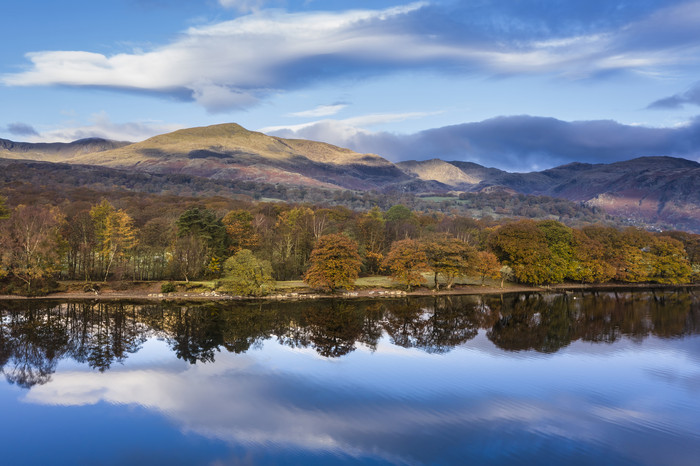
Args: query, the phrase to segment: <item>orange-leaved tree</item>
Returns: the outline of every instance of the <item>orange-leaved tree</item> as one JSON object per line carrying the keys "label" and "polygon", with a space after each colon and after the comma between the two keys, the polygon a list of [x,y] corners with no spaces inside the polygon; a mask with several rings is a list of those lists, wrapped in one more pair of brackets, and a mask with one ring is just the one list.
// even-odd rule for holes
{"label": "orange-leaved tree", "polygon": [[537,285],[556,282],[560,277],[555,272],[553,263],[545,234],[532,220],[521,220],[498,227],[489,237],[490,248],[501,262],[512,269],[515,277],[519,282]]}
{"label": "orange-leaved tree", "polygon": [[481,286],[484,286],[485,277],[494,280],[501,278],[501,271],[502,265],[496,256],[491,251],[479,251],[477,254],[477,260],[474,268],[481,278]]}
{"label": "orange-leaved tree", "polygon": [[382,265],[391,271],[391,275],[393,279],[406,285],[409,292],[412,286],[418,286],[426,281],[421,272],[428,270],[427,256],[420,243],[416,240],[408,239],[394,242]]}
{"label": "orange-leaved tree", "polygon": [[357,243],[343,234],[330,234],[320,237],[316,246],[312,251],[309,260],[311,265],[304,276],[304,281],[313,288],[322,289],[331,292],[339,288],[351,288],[358,277],[362,261],[358,251]]}
{"label": "orange-leaved tree", "polygon": [[255,231],[253,225],[254,217],[252,213],[243,209],[229,211],[221,220],[229,237],[229,252],[233,255],[239,251],[245,249],[254,249],[260,244],[260,236]]}

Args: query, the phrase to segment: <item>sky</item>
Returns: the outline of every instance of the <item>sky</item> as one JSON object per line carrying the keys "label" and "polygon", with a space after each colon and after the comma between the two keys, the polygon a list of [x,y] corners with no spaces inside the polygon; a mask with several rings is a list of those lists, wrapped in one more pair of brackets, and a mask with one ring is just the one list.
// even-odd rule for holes
{"label": "sky", "polygon": [[371,0],[113,0],[106,2],[80,0],[27,0],[3,4],[3,26],[0,30],[0,138],[31,142],[66,142],[91,136],[135,142],[176,129],[232,122],[271,135],[311,139],[380,155],[392,161],[432,159],[470,161],[511,171],[539,170],[571,162],[608,163],[643,156],[665,155],[700,160],[700,1],[661,0],[431,0],[412,2]]}

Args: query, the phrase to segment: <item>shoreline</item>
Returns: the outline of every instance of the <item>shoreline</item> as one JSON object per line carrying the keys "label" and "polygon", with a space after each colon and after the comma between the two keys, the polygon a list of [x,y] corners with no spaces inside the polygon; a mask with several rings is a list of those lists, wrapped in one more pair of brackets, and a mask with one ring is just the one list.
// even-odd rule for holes
{"label": "shoreline", "polygon": [[512,285],[501,288],[497,286],[462,285],[447,290],[434,290],[423,288],[408,292],[403,290],[380,288],[341,291],[331,294],[324,294],[311,291],[279,293],[260,297],[250,297],[221,294],[215,291],[203,292],[181,292],[163,293],[136,289],[120,291],[108,290],[100,293],[71,291],[52,293],[42,296],[0,295],[0,301],[47,300],[84,300],[99,301],[122,300],[156,301],[290,301],[332,299],[382,299],[406,297],[450,296],[477,295],[492,295],[516,293],[579,292],[594,291],[641,290],[692,288],[700,288],[700,284],[639,284],[605,283],[603,284],[560,284],[548,286],[538,286]]}

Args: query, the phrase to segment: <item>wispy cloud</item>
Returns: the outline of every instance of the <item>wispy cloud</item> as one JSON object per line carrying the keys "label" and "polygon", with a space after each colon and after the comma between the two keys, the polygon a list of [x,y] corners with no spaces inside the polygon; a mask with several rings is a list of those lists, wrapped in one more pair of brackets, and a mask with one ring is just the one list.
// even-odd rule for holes
{"label": "wispy cloud", "polygon": [[[588,27],[583,20],[558,19],[570,29],[557,26],[556,18],[547,18],[545,8],[538,10],[539,21],[523,22],[518,15],[524,14],[511,2],[496,2],[502,9],[489,10],[489,15],[479,16],[477,6],[470,5],[471,10],[456,14],[445,6],[417,3],[387,9],[291,13],[275,10],[256,10],[266,2],[221,0],[221,4],[254,13],[231,20],[187,29],[176,41],[142,52],[121,53],[109,56],[87,51],[40,51],[26,54],[32,65],[24,72],[2,75],[1,82],[9,86],[59,85],[109,88],[159,93],[192,99],[212,112],[251,107],[272,93],[308,86],[322,80],[376,76],[403,70],[439,69],[445,71],[485,75],[545,74],[578,79],[616,71],[654,72],[667,67],[700,62],[700,2],[694,1],[649,11],[627,3],[626,8],[636,8],[644,14],[621,17],[606,5],[611,2],[593,2],[597,17]],[[583,7],[576,7],[584,19],[589,12]],[[609,11],[610,20],[602,14]]]}
{"label": "wispy cloud", "polygon": [[138,142],[157,135],[183,128],[183,125],[144,121],[145,122],[132,122],[118,123],[111,120],[107,113],[101,112],[91,116],[89,124],[83,124],[67,123],[61,127],[39,132],[37,131],[29,137],[29,142],[70,142],[81,139],[94,137],[122,141]]}
{"label": "wispy cloud", "polygon": [[335,115],[342,110],[347,107],[347,104],[337,103],[338,104],[326,105],[321,105],[309,110],[291,113],[290,116],[303,117],[310,117],[315,118]]}
{"label": "wispy cloud", "polygon": [[225,8],[229,8],[234,9],[241,12],[245,12],[256,11],[261,9],[270,2],[265,0],[218,0],[219,4]]}

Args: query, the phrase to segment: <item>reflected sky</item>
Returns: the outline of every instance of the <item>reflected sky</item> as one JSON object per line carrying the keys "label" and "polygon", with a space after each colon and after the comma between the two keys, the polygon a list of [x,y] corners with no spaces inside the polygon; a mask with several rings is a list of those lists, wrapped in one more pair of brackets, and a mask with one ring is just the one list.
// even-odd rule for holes
{"label": "reflected sky", "polygon": [[643,339],[625,338],[605,344],[576,340],[555,352],[511,351],[497,347],[488,335],[489,329],[481,328],[474,337],[441,354],[394,344],[386,332],[371,345],[356,341],[354,350],[339,358],[323,357],[312,346],[296,347],[279,343],[279,336],[272,335],[242,354],[217,349],[213,362],[192,364],[176,356],[169,340],[150,335],[130,357],[102,372],[71,358],[60,359],[49,382],[23,389],[16,384],[0,384],[6,446],[10,444],[8,464],[122,464],[126,462],[161,464],[326,464],[348,462],[376,464],[461,464],[472,463],[513,464],[695,464],[700,453],[700,340],[697,334],[668,338],[652,335]]}

